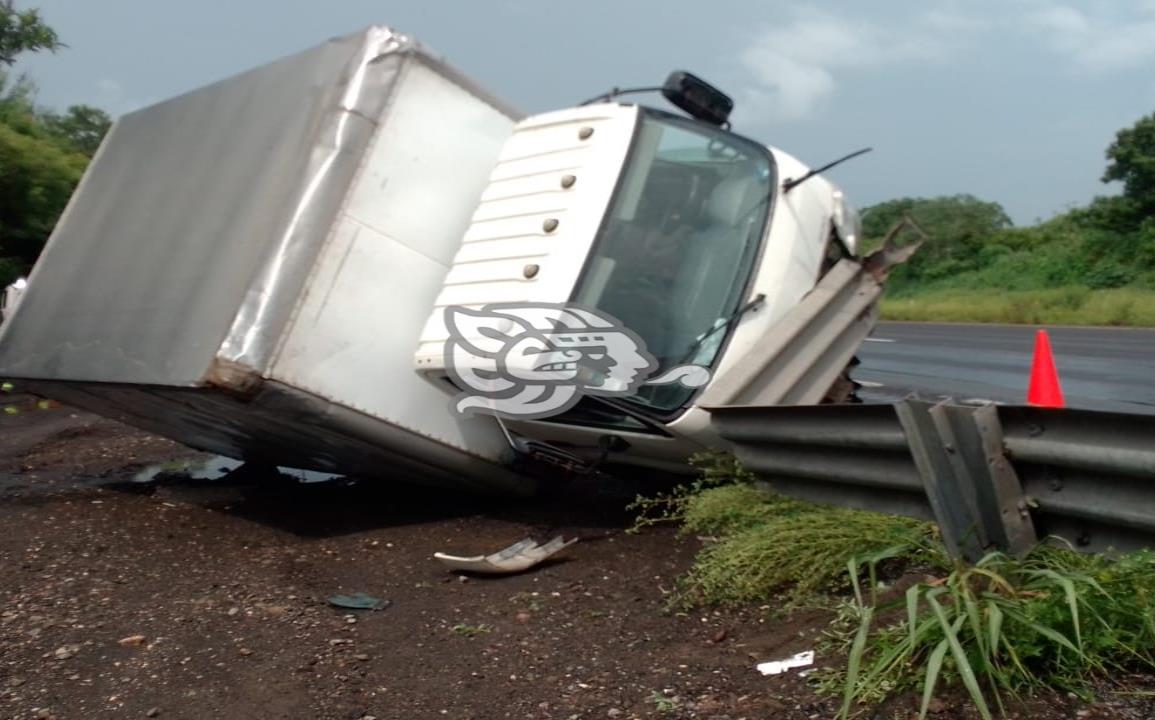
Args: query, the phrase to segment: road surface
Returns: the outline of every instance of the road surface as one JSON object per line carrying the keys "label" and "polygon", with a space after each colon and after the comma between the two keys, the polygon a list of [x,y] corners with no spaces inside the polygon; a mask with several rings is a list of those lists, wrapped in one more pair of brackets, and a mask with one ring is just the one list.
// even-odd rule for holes
{"label": "road surface", "polygon": [[[864,387],[860,394],[868,402],[891,402],[914,392],[923,399],[987,400],[1009,404],[1024,404],[1037,327],[968,324],[881,323],[859,352],[862,363],[853,375]],[[1155,330],[1135,329],[1058,327],[1047,328],[1068,407],[1134,413],[1155,414]]]}

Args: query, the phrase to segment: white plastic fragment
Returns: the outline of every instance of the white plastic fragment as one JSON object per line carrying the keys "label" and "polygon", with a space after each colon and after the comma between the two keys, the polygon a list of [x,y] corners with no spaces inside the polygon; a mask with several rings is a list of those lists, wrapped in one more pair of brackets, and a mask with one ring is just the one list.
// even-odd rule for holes
{"label": "white plastic fragment", "polygon": [[805,667],[813,664],[815,654],[813,650],[808,650],[796,654],[788,658],[782,660],[770,661],[758,664],[756,667],[763,675],[773,675],[780,674],[794,668]]}
{"label": "white plastic fragment", "polygon": [[467,557],[456,556],[438,552],[433,556],[451,569],[483,574],[509,574],[523,571],[530,568],[574,543],[577,538],[565,541],[562,536],[558,536],[541,546],[534,540],[527,538],[493,554]]}

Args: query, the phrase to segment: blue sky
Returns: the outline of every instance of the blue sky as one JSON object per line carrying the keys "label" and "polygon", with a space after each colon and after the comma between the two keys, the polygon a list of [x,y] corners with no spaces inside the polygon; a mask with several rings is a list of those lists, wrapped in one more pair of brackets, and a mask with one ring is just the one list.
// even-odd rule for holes
{"label": "blue sky", "polygon": [[18,7],[37,7],[70,47],[54,55],[33,56],[19,65],[40,86],[39,101],[50,108],[86,102],[116,113],[127,112],[371,24],[384,24],[413,35],[502,98],[528,113],[562,108],[614,86],[658,84],[671,69],[690,69],[735,96],[735,130],[817,165],[865,145],[876,151],[830,173],[859,206],[896,197],[967,193],[1002,203],[1018,224],[1027,224],[1111,190],[1098,181],[1105,164],[1103,152],[1118,130],[1155,111],[1155,0],[1063,2],[1056,0],[926,0],[919,2],[720,0],[694,3],[585,0],[579,3],[509,0],[198,0],[17,0]]}

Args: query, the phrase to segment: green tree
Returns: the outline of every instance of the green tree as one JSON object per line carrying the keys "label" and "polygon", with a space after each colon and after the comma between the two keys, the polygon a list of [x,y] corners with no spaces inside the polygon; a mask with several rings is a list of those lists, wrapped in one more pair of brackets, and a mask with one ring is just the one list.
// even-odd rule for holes
{"label": "green tree", "polygon": [[84,154],[64,146],[57,140],[45,134],[23,133],[6,124],[0,124],[0,167],[5,169],[0,175],[0,257],[9,257],[18,272],[26,270],[34,262],[87,165],[88,159]]}
{"label": "green tree", "polygon": [[46,50],[54,52],[64,46],[53,29],[44,23],[36,9],[18,10],[14,7],[13,0],[0,0],[0,64],[12,66],[19,54],[26,52],[35,52]]}
{"label": "green tree", "polygon": [[5,285],[17,276],[26,272],[35,261],[88,162],[88,157],[43,123],[32,102],[29,85],[19,85],[0,99],[0,185],[0,286]]}
{"label": "green tree", "polygon": [[75,105],[69,107],[65,113],[59,114],[51,112],[43,113],[41,119],[48,131],[87,156],[93,156],[111,126],[112,121],[108,114],[102,110],[86,105]]}
{"label": "green tree", "polygon": [[62,114],[39,111],[34,104],[34,85],[22,76],[13,82],[3,68],[14,63],[20,53],[64,48],[53,30],[43,22],[36,10],[15,10],[12,0],[0,0],[0,288],[27,271],[35,261],[69,199],[93,152],[109,126],[108,116],[94,108],[76,105]]}
{"label": "green tree", "polygon": [[889,201],[866,208],[863,212],[863,235],[867,240],[881,238],[885,232],[905,215],[911,216],[928,235],[929,239],[912,259],[894,278],[897,285],[917,280],[933,280],[975,268],[980,264],[985,246],[992,236],[1012,226],[1012,221],[1000,204],[981,200],[971,195],[961,194],[929,198],[903,198]]}
{"label": "green tree", "polygon": [[1114,141],[1107,149],[1106,156],[1109,162],[1102,179],[1106,183],[1118,181],[1123,184],[1121,200],[1101,199],[1096,202],[1102,204],[1101,210],[1105,211],[1108,219],[1130,221],[1131,229],[1137,228],[1140,223],[1155,215],[1155,112],[1135,122],[1133,126],[1119,130]]}

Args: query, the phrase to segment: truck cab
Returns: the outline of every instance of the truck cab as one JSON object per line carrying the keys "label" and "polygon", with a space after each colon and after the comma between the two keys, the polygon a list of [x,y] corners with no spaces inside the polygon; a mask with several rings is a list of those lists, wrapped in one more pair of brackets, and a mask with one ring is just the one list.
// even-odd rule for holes
{"label": "truck cab", "polygon": [[[809,169],[792,156],[731,131],[727,124],[609,98],[603,101],[523,119],[506,142],[425,327],[414,365],[429,378],[447,380],[445,308],[453,306],[480,308],[493,303],[570,304],[603,312],[640,337],[657,362],[656,375],[687,363],[707,368],[714,379],[756,358],[775,325],[809,293],[835,261],[855,255],[858,220],[838,189],[820,176],[791,188]],[[645,385],[619,402],[588,396],[562,414],[528,421],[509,419],[510,430],[590,457],[602,454],[607,434],[618,439],[615,460],[668,468],[683,467],[687,454],[714,441],[707,414],[696,403],[709,388],[670,384]],[[667,86],[688,74],[675,72]]]}

